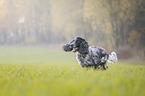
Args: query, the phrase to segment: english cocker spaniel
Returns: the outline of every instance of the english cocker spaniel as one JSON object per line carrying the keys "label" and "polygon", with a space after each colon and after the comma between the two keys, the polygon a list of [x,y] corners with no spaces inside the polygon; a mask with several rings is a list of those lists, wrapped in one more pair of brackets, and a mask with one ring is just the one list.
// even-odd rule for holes
{"label": "english cocker spaniel", "polygon": [[112,54],[107,54],[104,48],[97,46],[99,47],[89,47],[89,46],[85,39],[84,39],[80,37],[75,37],[71,42],[63,46],[63,50],[66,52],[70,52],[71,51],[76,52],[76,57],[78,61],[80,66],[82,67],[91,68],[89,67],[94,67],[94,69],[99,69],[101,66],[104,70],[108,69],[108,65],[107,61],[108,62],[116,63],[117,61],[117,56],[115,52],[110,53]]}

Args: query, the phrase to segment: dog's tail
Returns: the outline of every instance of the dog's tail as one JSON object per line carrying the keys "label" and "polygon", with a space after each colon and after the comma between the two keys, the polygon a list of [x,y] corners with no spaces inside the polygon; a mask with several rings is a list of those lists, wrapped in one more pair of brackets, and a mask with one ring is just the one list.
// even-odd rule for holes
{"label": "dog's tail", "polygon": [[111,54],[109,54],[108,61],[110,63],[116,63],[118,61],[117,56],[118,55],[114,52],[111,52]]}

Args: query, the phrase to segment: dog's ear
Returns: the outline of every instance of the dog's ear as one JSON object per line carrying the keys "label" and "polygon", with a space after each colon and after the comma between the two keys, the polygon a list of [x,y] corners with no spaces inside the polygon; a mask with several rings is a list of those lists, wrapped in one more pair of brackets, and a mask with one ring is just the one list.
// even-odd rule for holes
{"label": "dog's ear", "polygon": [[80,50],[78,50],[80,54],[88,54],[89,50],[88,51],[89,46],[87,42],[86,41],[82,41],[80,44],[79,49]]}

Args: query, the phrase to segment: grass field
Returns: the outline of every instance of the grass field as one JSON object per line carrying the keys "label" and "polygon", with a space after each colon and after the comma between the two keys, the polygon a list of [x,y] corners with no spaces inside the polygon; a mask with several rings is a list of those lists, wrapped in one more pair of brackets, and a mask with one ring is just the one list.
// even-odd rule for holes
{"label": "grass field", "polygon": [[19,47],[9,47],[4,46],[0,47],[0,96],[145,96],[145,64],[134,62],[136,63],[126,62],[119,62],[116,64],[109,64],[109,69],[105,71],[101,70],[95,70],[91,69],[87,70],[80,67],[77,62],[75,58],[75,54],[71,53],[66,53],[60,50],[56,50],[44,48]]}

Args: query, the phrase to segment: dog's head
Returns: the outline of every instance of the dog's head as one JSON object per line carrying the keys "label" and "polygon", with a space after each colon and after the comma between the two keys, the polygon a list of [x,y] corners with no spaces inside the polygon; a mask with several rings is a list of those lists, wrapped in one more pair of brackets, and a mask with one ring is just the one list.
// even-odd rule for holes
{"label": "dog's head", "polygon": [[70,51],[77,52],[77,51],[81,54],[87,54],[89,52],[88,49],[89,46],[85,39],[84,39],[80,37],[77,37],[73,39],[70,43],[63,46],[64,51],[69,52]]}

